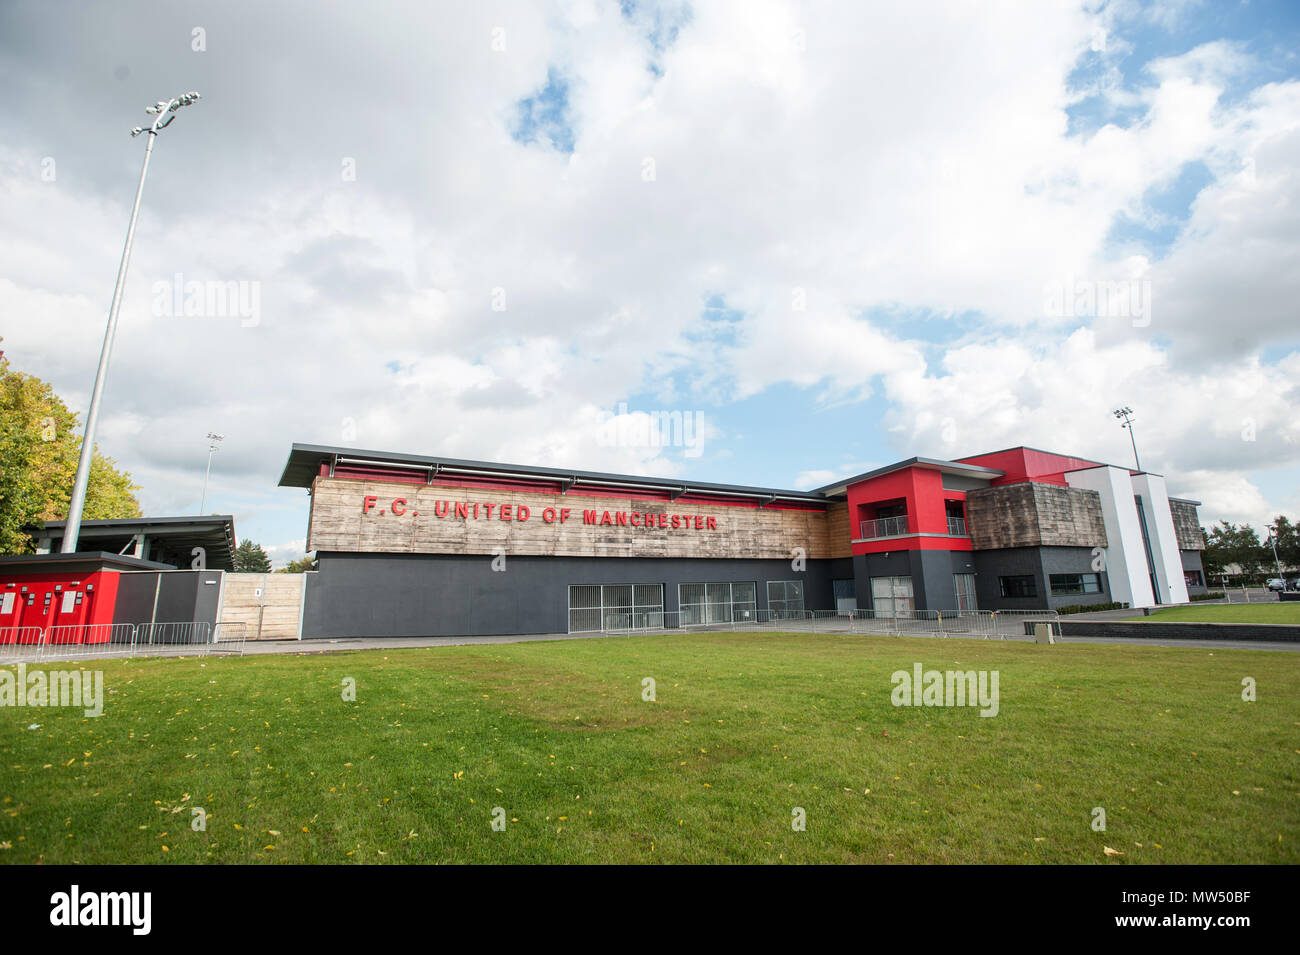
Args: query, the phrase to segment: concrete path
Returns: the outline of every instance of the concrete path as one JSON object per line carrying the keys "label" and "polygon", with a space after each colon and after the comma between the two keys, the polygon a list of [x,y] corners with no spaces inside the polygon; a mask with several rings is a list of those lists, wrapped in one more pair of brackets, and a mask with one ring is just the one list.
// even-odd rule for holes
{"label": "concrete path", "polygon": [[[618,635],[594,633],[576,634],[536,634],[481,637],[367,638],[329,640],[275,641],[249,642],[244,655],[284,653],[320,653],[362,650],[399,649],[580,639],[627,639]],[[1071,636],[1057,639],[1059,643],[1125,644],[1210,649],[1234,649],[1300,651],[1300,644],[1262,641],[1230,641],[1118,638]],[[940,638],[932,634],[902,634],[904,638],[923,639],[979,639],[959,636]],[[1005,639],[1017,642],[1033,642],[1033,636],[1015,635]],[[816,635],[831,639],[847,635],[828,633]],[[895,639],[889,635],[879,639]]]}

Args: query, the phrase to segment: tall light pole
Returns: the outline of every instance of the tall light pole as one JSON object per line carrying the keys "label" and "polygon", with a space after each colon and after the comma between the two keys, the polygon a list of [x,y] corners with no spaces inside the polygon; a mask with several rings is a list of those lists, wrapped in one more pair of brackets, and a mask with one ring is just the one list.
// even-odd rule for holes
{"label": "tall light pole", "polygon": [[159,131],[172,123],[179,108],[190,105],[201,97],[197,92],[188,92],[165,102],[161,101],[145,110],[156,117],[149,128],[136,127],[130,131],[133,138],[144,132],[148,134],[142,168],[133,206],[108,318],[107,326],[94,384],[61,547],[62,553],[72,553],[76,551],[94,447],[94,437],[102,394],[107,374],[142,195],[154,140]]}
{"label": "tall light pole", "polygon": [[219,450],[219,444],[224,439],[224,435],[208,432],[207,437],[209,441],[209,452],[204,482],[199,515],[201,516],[205,513],[206,495],[207,486],[212,462],[212,455]]}
{"label": "tall light pole", "polygon": [[1272,525],[1267,528],[1270,534],[1270,542],[1272,549],[1275,562],[1275,567],[1278,577],[1284,581],[1284,590],[1285,588],[1285,580],[1278,556],[1277,547],[1277,530],[1276,525]]}
{"label": "tall light pole", "polygon": [[1132,425],[1133,415],[1133,411],[1130,407],[1124,406],[1112,412],[1116,418],[1123,421],[1122,427],[1127,428],[1129,431],[1134,454],[1136,470],[1142,471],[1136,447]]}

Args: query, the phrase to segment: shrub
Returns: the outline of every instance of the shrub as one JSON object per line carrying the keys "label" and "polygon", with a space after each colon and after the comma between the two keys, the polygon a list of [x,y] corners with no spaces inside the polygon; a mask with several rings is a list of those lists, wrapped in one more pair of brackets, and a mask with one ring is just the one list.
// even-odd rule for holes
{"label": "shrub", "polygon": [[1223,592],[1208,592],[1204,594],[1189,595],[1189,600],[1194,602],[1197,601],[1221,600],[1225,597]]}
{"label": "shrub", "polygon": [[1094,611],[1126,611],[1129,605],[1118,600],[1110,600],[1110,603],[1075,603],[1062,607],[1057,607],[1057,613],[1064,616],[1068,613],[1090,613]]}

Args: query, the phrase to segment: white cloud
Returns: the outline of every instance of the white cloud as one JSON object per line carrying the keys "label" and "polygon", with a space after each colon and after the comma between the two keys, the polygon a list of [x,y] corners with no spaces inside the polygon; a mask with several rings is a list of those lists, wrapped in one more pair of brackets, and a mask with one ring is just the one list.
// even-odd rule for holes
{"label": "white cloud", "polygon": [[[20,83],[0,112],[7,147],[0,156],[0,305],[6,349],[17,366],[51,379],[76,408],[87,399],[140,147],[122,134],[129,108],[157,99],[156,76],[189,75],[206,96],[160,138],[145,201],[99,440],[146,484],[145,506],[156,514],[196,507],[208,429],[229,435],[213,469],[223,497],[253,520],[303,506],[270,487],[291,440],[658,474],[683,470],[677,450],[601,443],[600,416],[633,393],[659,394],[670,411],[751,396],[791,383],[827,405],[884,397],[899,453],[941,456],[1024,442],[1124,460],[1124,434],[1110,424],[1109,404],[1133,403],[1147,454],[1172,474],[1239,475],[1295,462],[1294,362],[1261,361],[1260,350],[1292,335],[1296,284],[1300,83],[1274,83],[1226,106],[1219,94],[1248,64],[1238,47],[1211,43],[1152,64],[1140,88],[1106,83],[1113,102],[1143,111],[1139,122],[1071,136],[1072,70],[1102,28],[1109,56],[1126,49],[1126,17],[1063,1],[1019,6],[708,3],[662,15],[680,27],[674,43],[652,50],[650,8],[627,20],[613,3],[410,9],[388,20],[351,6],[323,7],[308,19],[273,8],[210,13],[210,50],[200,58],[174,39],[171,15],[146,22],[91,8],[69,25],[24,8],[25,42],[2,52]],[[1215,177],[1196,202],[1188,232],[1161,262],[1106,247],[1116,215],[1148,216],[1143,197],[1199,160]],[[1101,282],[1135,267],[1152,283],[1152,326],[1043,317],[1044,286],[1073,275]],[[263,316],[254,328],[229,318],[167,319],[149,314],[150,287],[180,271],[193,279],[261,282]],[[568,83],[574,154],[511,142],[516,102],[545,85],[550,68]],[[157,71],[111,82],[116,49],[148,49]],[[703,304],[717,295],[743,317],[728,327],[701,323]],[[1259,417],[1261,439],[1244,449],[1230,440],[1245,414]],[[58,159],[57,182],[39,180],[43,155]],[[726,454],[727,434],[709,432],[709,454]],[[940,317],[925,328],[901,323],[915,314]],[[934,342],[945,315],[957,340]],[[341,179],[343,159],[356,160],[356,182]],[[494,27],[504,29],[506,52],[492,50]]]}

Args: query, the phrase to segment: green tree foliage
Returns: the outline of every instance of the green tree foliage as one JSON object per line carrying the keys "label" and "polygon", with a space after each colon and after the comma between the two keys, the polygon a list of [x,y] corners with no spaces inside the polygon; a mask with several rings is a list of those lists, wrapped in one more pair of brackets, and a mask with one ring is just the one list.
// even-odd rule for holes
{"label": "green tree foliage", "polygon": [[1249,524],[1235,525],[1226,521],[1221,521],[1206,534],[1207,546],[1203,556],[1203,563],[1208,573],[1222,573],[1231,565],[1239,565],[1241,572],[1248,574],[1257,573],[1261,562],[1262,547],[1258,532]]}
{"label": "green tree foliage", "polygon": [[315,560],[310,554],[299,559],[289,562],[285,567],[280,569],[277,573],[301,573],[314,570]]}
{"label": "green tree foliage", "polygon": [[[69,410],[47,381],[11,369],[8,361],[0,351],[0,553],[30,553],[33,549],[33,539],[24,529],[46,521],[65,519],[67,514],[81,444],[78,416]],[[112,460],[95,449],[82,519],[132,518],[142,516],[135,494],[138,489],[128,473],[118,470]]]}
{"label": "green tree foliage", "polygon": [[[1289,521],[1284,515],[1277,515],[1272,522],[1276,532],[1277,559],[1285,570],[1300,569],[1300,525]],[[1270,567],[1274,567],[1273,549],[1266,539],[1264,543],[1265,563]]]}
{"label": "green tree foliage", "polygon": [[250,540],[245,539],[239,543],[233,557],[233,567],[235,572],[248,573],[265,573],[271,571],[271,560],[261,546]]}

